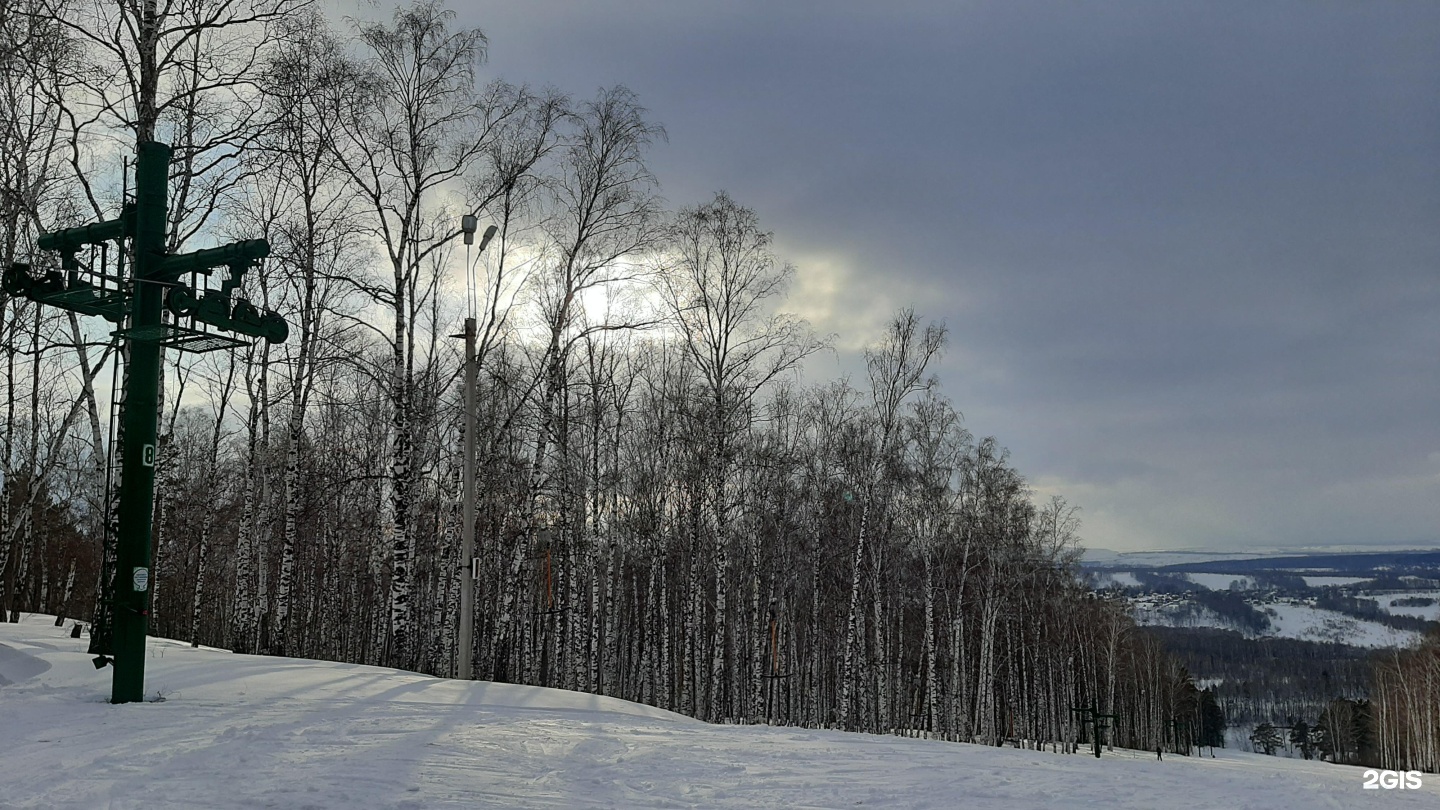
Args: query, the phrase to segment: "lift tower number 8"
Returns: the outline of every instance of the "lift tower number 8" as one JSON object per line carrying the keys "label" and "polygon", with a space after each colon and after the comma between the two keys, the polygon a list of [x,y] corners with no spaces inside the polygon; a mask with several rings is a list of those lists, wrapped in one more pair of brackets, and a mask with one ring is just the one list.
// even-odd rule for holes
{"label": "lift tower number 8", "polygon": [[[3,288],[8,294],[88,315],[98,315],[122,327],[112,334],[128,341],[129,359],[124,392],[123,434],[114,599],[110,607],[114,625],[112,703],[141,702],[144,692],[144,649],[149,613],[151,549],[159,381],[163,348],[200,352],[250,345],[233,333],[280,344],[289,336],[284,318],[233,295],[247,271],[269,254],[269,244],[261,238],[183,254],[166,253],[167,189],[171,148],[160,142],[139,143],[135,174],[135,202],[124,206],[120,218],[39,235],[38,248],[58,253],[60,268],[36,276],[28,264],[12,264],[3,275]],[[81,267],[76,255],[83,247],[129,238],[133,257],[130,277],[110,277]],[[200,274],[206,276],[223,267],[229,272],[218,288],[196,291]],[[173,316],[169,324],[161,316],[167,308]]]}

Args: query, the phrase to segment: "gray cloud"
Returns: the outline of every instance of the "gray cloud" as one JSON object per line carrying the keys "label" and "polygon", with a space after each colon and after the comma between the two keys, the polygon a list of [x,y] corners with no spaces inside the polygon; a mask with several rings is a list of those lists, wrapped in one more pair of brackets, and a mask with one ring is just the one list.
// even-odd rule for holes
{"label": "gray cloud", "polygon": [[462,22],[484,26],[491,38],[491,73],[586,95],[602,84],[627,83],[667,127],[671,141],[655,150],[654,165],[674,205],[694,204],[721,187],[758,211],[801,274],[796,305],[852,349],[874,336],[888,308],[910,303],[951,327],[953,347],[942,377],[975,433],[998,435],[1039,489],[1064,492],[1085,509],[1089,542],[1111,547],[1435,543],[1440,517],[1440,384],[1435,357],[1440,331],[1440,5],[1407,2],[991,3],[590,3],[534,2],[459,6]]}

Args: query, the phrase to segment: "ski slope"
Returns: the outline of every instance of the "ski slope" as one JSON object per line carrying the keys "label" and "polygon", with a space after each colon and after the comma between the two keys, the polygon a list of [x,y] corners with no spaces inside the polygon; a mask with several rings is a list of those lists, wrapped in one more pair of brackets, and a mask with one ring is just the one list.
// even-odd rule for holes
{"label": "ski slope", "polygon": [[245,656],[151,639],[145,692],[162,701],[116,706],[108,704],[110,669],[95,671],[80,641],[39,615],[0,628],[0,808],[146,808],[310,808],[851,808],[1144,808],[1440,808],[1440,776],[1427,775],[1420,790],[1363,790],[1362,769],[1223,751],[1214,760],[1117,751],[1102,758],[894,737],[764,726],[713,726],[652,707],[560,690],[439,679],[390,669],[294,659]]}

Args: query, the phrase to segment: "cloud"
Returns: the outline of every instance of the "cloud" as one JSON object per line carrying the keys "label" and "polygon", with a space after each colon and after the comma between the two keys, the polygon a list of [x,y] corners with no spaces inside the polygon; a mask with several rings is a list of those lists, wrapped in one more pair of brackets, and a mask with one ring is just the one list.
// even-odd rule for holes
{"label": "cloud", "polygon": [[854,257],[838,253],[803,252],[783,254],[796,268],[795,278],[783,308],[808,320],[818,333],[835,335],[834,347],[838,352],[858,354],[881,338],[891,318],[901,307],[914,306],[919,310],[921,301],[934,300],[937,293],[922,280],[904,277],[887,277],[882,269],[864,266]]}
{"label": "cloud", "polygon": [[941,380],[975,434],[997,434],[1023,472],[1084,508],[1091,538],[1100,545],[1169,546],[1409,542],[1435,535],[1437,492],[1417,463],[1440,448],[1440,383],[1435,352],[1440,339],[1440,123],[1440,5],[1419,3],[921,3],[677,4],[650,1],[593,5],[539,1],[469,13],[491,35],[491,73],[589,95],[597,85],[627,83],[670,133],[652,163],[674,206],[695,204],[723,187],[777,234],[776,254],[798,267],[788,306],[837,339],[838,358],[823,368],[843,373],[901,305],[947,323],[952,337]]}

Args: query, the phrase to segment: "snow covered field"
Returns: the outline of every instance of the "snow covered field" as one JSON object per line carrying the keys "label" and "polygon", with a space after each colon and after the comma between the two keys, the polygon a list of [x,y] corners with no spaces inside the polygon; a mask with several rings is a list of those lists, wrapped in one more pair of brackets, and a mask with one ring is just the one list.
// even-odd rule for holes
{"label": "snow covered field", "polygon": [[[1336,642],[1359,647],[1373,648],[1408,647],[1420,641],[1420,634],[1414,631],[1396,629],[1375,621],[1355,618],[1336,611],[1321,609],[1295,599],[1282,599],[1274,601],[1251,602],[1252,606],[1266,613],[1272,625],[1261,634],[1246,630],[1242,631],[1247,638],[1273,637],[1324,642]],[[1167,594],[1144,594],[1131,599],[1132,613],[1138,624],[1145,626],[1234,628],[1234,624],[1224,620],[1209,608],[1197,607],[1185,598]]]}
{"label": "snow covered field", "polygon": [[1346,576],[1320,576],[1308,575],[1301,577],[1308,587],[1313,587],[1345,586],[1368,581],[1373,578],[1364,577]]}
{"label": "snow covered field", "polygon": [[376,667],[237,655],[152,639],[145,691],[163,702],[109,706],[110,670],[93,670],[83,640],[72,639],[43,616],[0,627],[0,808],[313,808],[564,808],[701,807],[788,808],[1184,808],[1432,808],[1440,806],[1440,776],[1426,776],[1420,790],[1362,790],[1362,769],[1225,751],[1217,759],[1170,756],[1158,763],[1150,753],[1118,751],[1103,758],[778,727],[713,726],[650,707],[572,692],[478,682],[462,683]]}
{"label": "snow covered field", "polygon": [[1408,630],[1400,630],[1377,622],[1358,619],[1340,613],[1291,602],[1280,602],[1263,606],[1264,611],[1271,616],[1272,628],[1268,635],[1316,641],[1333,641],[1366,648],[1407,647],[1420,641],[1420,633]]}
{"label": "snow covered field", "polygon": [[[1427,619],[1433,621],[1440,621],[1440,591],[1411,591],[1407,592],[1379,595],[1373,596],[1379,603],[1382,608],[1395,615],[1407,615]],[[1398,600],[1403,600],[1417,597],[1436,600],[1436,604],[1424,606],[1407,606],[1394,604]]]}

